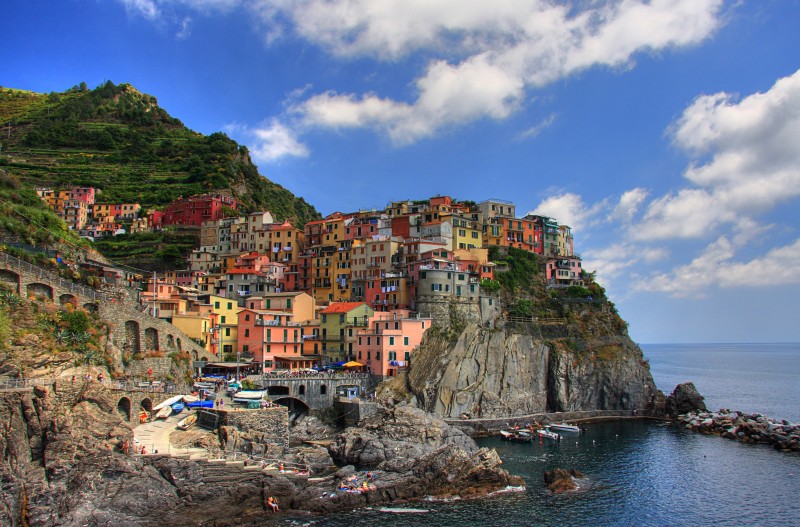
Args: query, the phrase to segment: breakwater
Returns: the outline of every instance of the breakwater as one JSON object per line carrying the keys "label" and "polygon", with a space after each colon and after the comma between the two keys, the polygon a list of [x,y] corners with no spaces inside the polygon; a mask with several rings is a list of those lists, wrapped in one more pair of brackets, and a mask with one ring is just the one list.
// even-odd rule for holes
{"label": "breakwater", "polygon": [[750,414],[724,409],[717,412],[692,412],[678,416],[678,422],[683,423],[687,429],[709,435],[716,435],[745,443],[757,443],[770,444],[777,450],[788,452],[800,452],[800,424],[790,422],[786,420],[777,420],[758,414]]}

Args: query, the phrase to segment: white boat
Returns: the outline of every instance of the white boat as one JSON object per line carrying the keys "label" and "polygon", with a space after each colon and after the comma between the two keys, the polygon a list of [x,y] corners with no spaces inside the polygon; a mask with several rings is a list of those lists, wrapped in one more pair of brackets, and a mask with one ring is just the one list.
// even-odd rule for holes
{"label": "white boat", "polygon": [[197,420],[197,415],[193,413],[183,419],[177,424],[177,428],[183,430],[187,430],[195,424]]}
{"label": "white boat", "polygon": [[549,429],[554,430],[558,432],[563,432],[580,433],[581,431],[580,427],[562,422],[563,423],[552,424],[548,426]]}
{"label": "white boat", "polygon": [[240,391],[233,395],[233,402],[244,402],[257,401],[262,399],[266,393],[266,391]]}
{"label": "white boat", "polygon": [[537,431],[537,435],[541,438],[545,438],[553,440],[558,440],[560,439],[560,435],[547,429],[541,429]]}
{"label": "white boat", "polygon": [[158,411],[155,416],[156,419],[166,419],[171,415],[173,410],[172,410],[171,406],[165,406]]}
{"label": "white boat", "polygon": [[192,395],[184,395],[182,399],[185,403],[195,402],[200,400],[199,397]]}
{"label": "white boat", "polygon": [[169,407],[176,402],[181,401],[184,396],[182,395],[177,395],[167,399],[161,403],[158,404],[153,407],[153,411],[159,411],[165,407]]}

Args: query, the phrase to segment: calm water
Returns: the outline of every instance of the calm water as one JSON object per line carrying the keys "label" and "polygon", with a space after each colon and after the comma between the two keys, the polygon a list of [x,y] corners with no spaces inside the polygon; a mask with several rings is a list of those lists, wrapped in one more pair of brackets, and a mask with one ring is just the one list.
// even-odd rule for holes
{"label": "calm water", "polygon": [[[493,438],[479,441],[482,446],[497,448],[506,469],[527,479],[527,490],[482,500],[418,503],[408,507],[431,509],[427,514],[389,514],[371,510],[360,510],[328,517],[287,520],[288,524],[340,527],[375,526],[571,526],[800,526],[800,455],[784,454],[765,446],[745,445],[719,438],[702,436],[668,424],[648,422],[618,422],[589,426],[586,433],[557,443],[511,444]],[[740,346],[670,346],[643,346],[659,388],[670,390],[678,383],[693,380],[710,406],[757,411],[770,415],[797,420],[800,385],[800,345]],[[543,487],[542,472],[556,467],[575,468],[588,475],[581,493],[549,497]]]}

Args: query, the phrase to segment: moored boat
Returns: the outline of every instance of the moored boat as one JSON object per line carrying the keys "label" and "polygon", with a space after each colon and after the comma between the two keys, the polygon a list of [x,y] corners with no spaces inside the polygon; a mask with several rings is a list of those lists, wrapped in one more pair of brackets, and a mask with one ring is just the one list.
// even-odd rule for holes
{"label": "moored boat", "polygon": [[559,434],[551,431],[550,430],[545,428],[546,429],[541,429],[537,431],[537,433],[540,438],[544,438],[558,441],[561,438]]}
{"label": "moored boat", "polygon": [[507,430],[501,430],[500,433],[502,439],[507,441],[514,442],[530,442],[532,438],[531,434],[526,431],[516,430],[509,431]]}
{"label": "moored boat", "polygon": [[188,416],[180,421],[177,425],[177,428],[183,430],[187,430],[196,424],[197,418],[197,414],[193,413]]}
{"label": "moored boat", "polygon": [[183,395],[177,395],[172,397],[171,397],[153,407],[153,411],[159,411],[165,407],[169,407],[183,398]]}
{"label": "moored boat", "polygon": [[580,427],[566,423],[562,422],[563,423],[558,423],[549,425],[548,428],[555,431],[559,432],[580,433],[581,431]]}
{"label": "moored boat", "polygon": [[265,391],[240,391],[233,395],[233,402],[242,402],[257,401],[263,398],[266,393]]}
{"label": "moored boat", "polygon": [[214,408],[214,400],[200,400],[198,401],[190,402],[186,404],[187,408]]}
{"label": "moored boat", "polygon": [[182,412],[183,411],[185,407],[185,403],[183,401],[179,401],[177,402],[172,404],[171,407],[172,411],[177,414]]}
{"label": "moored boat", "polygon": [[189,403],[197,401],[201,399],[197,396],[189,394],[190,395],[184,395],[182,399],[184,403]]}
{"label": "moored boat", "polygon": [[171,406],[165,406],[158,410],[158,411],[155,416],[156,419],[166,419],[171,415],[173,410]]}

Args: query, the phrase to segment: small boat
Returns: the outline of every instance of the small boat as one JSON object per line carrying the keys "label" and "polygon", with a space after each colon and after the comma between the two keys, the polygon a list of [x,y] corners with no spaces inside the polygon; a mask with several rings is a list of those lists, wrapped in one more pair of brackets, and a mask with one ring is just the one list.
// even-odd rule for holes
{"label": "small boat", "polygon": [[184,403],[186,403],[195,402],[199,400],[199,397],[194,395],[184,395],[182,399]]}
{"label": "small boat", "polygon": [[558,432],[580,433],[581,431],[580,427],[562,422],[563,423],[552,424],[547,427],[551,430],[554,430]]}
{"label": "small boat", "polygon": [[198,401],[186,403],[187,408],[193,409],[194,408],[214,408],[214,400],[200,400]]}
{"label": "small boat", "polygon": [[182,412],[183,411],[185,407],[185,403],[181,400],[171,405],[171,408],[173,412],[177,414]]}
{"label": "small boat", "polygon": [[158,411],[164,408],[164,407],[168,407],[175,403],[179,401],[183,398],[183,395],[178,395],[171,397],[153,407],[153,411]]}
{"label": "small boat", "polygon": [[561,439],[560,435],[547,429],[541,429],[537,431],[537,433],[540,438],[544,438],[558,441],[557,440]]}
{"label": "small boat", "polygon": [[263,398],[266,392],[264,391],[240,391],[233,395],[233,402],[244,402],[255,401],[259,400]]}
{"label": "small boat", "polygon": [[180,421],[177,425],[177,428],[183,430],[187,430],[196,424],[197,418],[196,414],[193,413],[188,416]]}
{"label": "small boat", "polygon": [[514,442],[530,442],[532,439],[531,434],[524,431],[514,430],[515,431],[501,430],[500,433],[502,439],[507,441]]}
{"label": "small boat", "polygon": [[171,415],[173,410],[170,406],[164,406],[156,413],[155,418],[158,419],[166,419]]}

